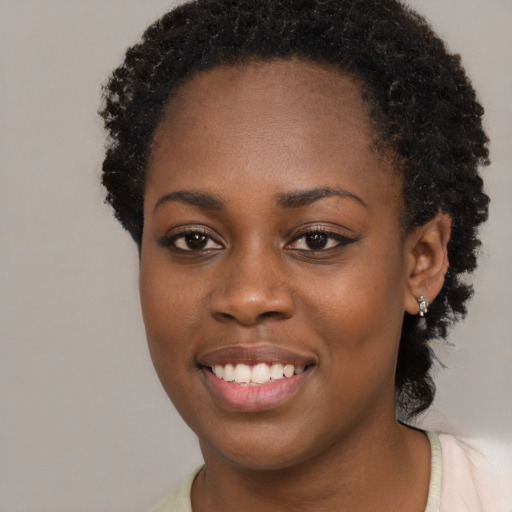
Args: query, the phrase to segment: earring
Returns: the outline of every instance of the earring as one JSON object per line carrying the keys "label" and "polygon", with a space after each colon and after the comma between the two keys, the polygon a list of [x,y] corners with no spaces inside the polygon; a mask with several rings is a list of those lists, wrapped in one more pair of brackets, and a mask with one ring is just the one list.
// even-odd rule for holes
{"label": "earring", "polygon": [[424,296],[420,296],[417,300],[419,304],[419,316],[423,318],[428,311],[428,304],[425,299]]}

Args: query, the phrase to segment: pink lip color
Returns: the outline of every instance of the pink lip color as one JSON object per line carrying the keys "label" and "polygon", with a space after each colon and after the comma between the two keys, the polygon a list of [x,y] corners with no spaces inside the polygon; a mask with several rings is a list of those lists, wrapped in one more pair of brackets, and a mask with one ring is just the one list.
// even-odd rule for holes
{"label": "pink lip color", "polygon": [[276,407],[284,402],[295,394],[304,381],[309,376],[311,368],[307,369],[302,373],[294,376],[262,384],[251,386],[240,385],[225,381],[217,377],[207,368],[202,367],[202,372],[205,377],[205,382],[207,386],[217,399],[218,399],[229,409],[247,412],[254,412],[272,409]]}
{"label": "pink lip color", "polygon": [[[272,409],[283,403],[294,395],[309,376],[317,361],[313,356],[307,356],[275,344],[265,342],[263,343],[241,344],[231,345],[212,350],[202,354],[198,358],[198,363],[202,370],[205,384],[216,399],[229,409],[239,411],[254,412]],[[307,368],[302,374],[257,385],[246,386],[224,381],[213,374],[210,369],[216,365],[224,365],[229,363],[234,365],[241,364],[253,365],[259,363],[274,364],[272,363],[291,364],[297,367],[302,366]]]}

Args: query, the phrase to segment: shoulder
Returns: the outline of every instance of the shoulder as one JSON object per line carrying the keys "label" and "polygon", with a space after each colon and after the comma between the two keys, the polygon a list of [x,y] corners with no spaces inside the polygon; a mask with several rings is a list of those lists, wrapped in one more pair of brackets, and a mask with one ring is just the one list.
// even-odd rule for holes
{"label": "shoulder", "polygon": [[190,475],[152,511],[155,512],[192,512],[190,495],[191,497],[191,490],[192,484],[196,476],[202,468],[201,467],[197,469]]}
{"label": "shoulder", "polygon": [[511,469],[512,461],[506,461],[506,450],[504,446],[500,447],[502,457],[494,455],[486,444],[476,440],[445,434],[439,434],[442,454],[442,489],[441,512],[457,510],[459,512],[510,512],[512,508],[512,497],[508,496],[510,484],[508,473]]}

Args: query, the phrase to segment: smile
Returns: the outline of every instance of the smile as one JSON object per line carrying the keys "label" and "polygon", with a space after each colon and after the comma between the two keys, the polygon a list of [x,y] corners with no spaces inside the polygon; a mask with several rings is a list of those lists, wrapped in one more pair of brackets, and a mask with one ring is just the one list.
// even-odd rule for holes
{"label": "smile", "polygon": [[292,350],[270,343],[256,343],[231,345],[209,351],[198,356],[197,362],[204,379],[204,383],[214,399],[221,407],[236,411],[254,412],[274,409],[293,399],[307,383],[318,364],[318,360],[313,354]]}
{"label": "smile", "polygon": [[259,385],[278,380],[285,379],[298,375],[304,372],[306,366],[295,366],[292,364],[273,363],[275,364],[259,363],[254,365],[242,364],[231,364],[229,363],[224,365],[218,364],[211,367],[212,373],[218,378],[228,382],[240,385]]}

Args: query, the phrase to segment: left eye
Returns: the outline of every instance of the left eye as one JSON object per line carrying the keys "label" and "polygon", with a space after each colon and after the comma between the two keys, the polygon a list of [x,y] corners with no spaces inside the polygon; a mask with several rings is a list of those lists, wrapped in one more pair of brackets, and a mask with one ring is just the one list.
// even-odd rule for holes
{"label": "left eye", "polygon": [[345,245],[352,240],[337,233],[332,233],[317,231],[313,231],[304,234],[298,237],[288,244],[287,248],[309,251],[327,250],[338,246]]}
{"label": "left eye", "polygon": [[186,251],[201,251],[215,249],[222,249],[221,245],[205,233],[192,231],[173,236],[170,241],[169,245],[179,250]]}

